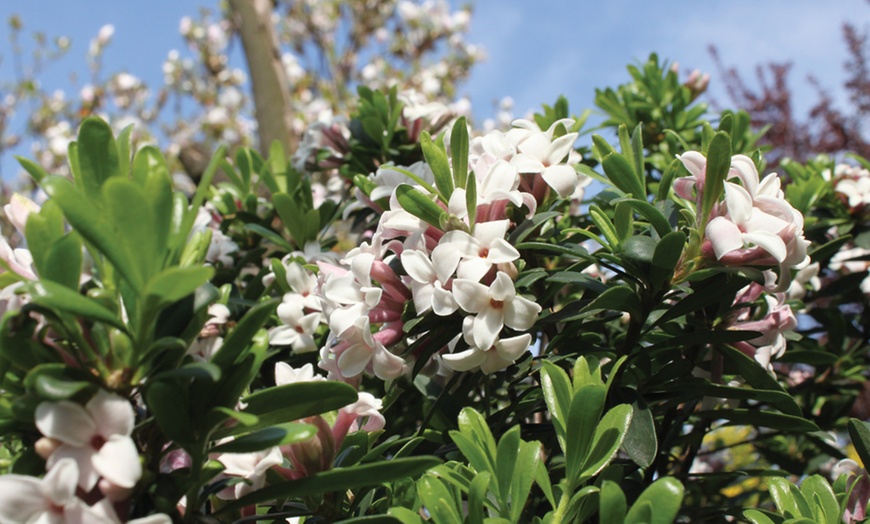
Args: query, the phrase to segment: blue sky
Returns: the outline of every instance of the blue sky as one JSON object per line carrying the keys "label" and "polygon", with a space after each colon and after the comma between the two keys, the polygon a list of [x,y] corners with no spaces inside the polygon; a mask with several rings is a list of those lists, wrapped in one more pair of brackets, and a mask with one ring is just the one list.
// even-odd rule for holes
{"label": "blue sky", "polygon": [[[654,50],[663,58],[679,62],[685,72],[695,68],[712,73],[711,95],[727,107],[728,102],[707,47],[715,43],[725,64],[737,66],[752,81],[754,65],[771,61],[794,61],[791,79],[797,94],[797,105],[804,110],[816,99],[805,78],[813,73],[838,101],[842,101],[843,64],[847,56],[841,25],[847,19],[861,28],[870,27],[870,5],[864,0],[838,0],[832,3],[815,0],[669,0],[665,3],[639,0],[614,0],[591,2],[584,0],[477,0],[469,41],[484,47],[488,59],[477,67],[459,92],[471,98],[478,119],[493,115],[493,102],[505,96],[513,97],[518,116],[566,94],[575,112],[592,105],[595,87],[614,86],[628,79],[625,64],[642,61]],[[39,30],[49,35],[68,35],[72,41],[71,52],[60,62],[54,65],[42,76],[44,86],[78,92],[78,87],[70,89],[70,72],[79,76],[79,88],[89,78],[84,56],[89,42],[103,24],[114,24],[116,31],[105,57],[106,72],[126,70],[156,87],[162,83],[161,65],[170,50],[184,45],[177,31],[181,16],[197,14],[199,7],[217,8],[217,0],[162,0],[146,1],[90,0],[6,0],[0,8],[0,84],[11,77],[11,66],[6,19],[15,12],[22,17],[26,34]],[[9,175],[8,159],[3,159],[3,174]]]}

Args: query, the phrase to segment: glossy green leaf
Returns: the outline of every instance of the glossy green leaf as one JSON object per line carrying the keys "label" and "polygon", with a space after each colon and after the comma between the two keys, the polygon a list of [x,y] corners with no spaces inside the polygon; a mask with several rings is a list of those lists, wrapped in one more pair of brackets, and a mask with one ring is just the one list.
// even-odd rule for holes
{"label": "glossy green leaf", "polygon": [[[172,183],[167,164],[160,150],[154,146],[145,146],[136,153],[133,162],[133,179],[140,187],[153,213],[154,221],[151,226],[155,240],[156,254],[163,255],[169,242],[170,231],[173,220],[173,200]],[[162,259],[157,256],[157,268],[161,265]]]}
{"label": "glossy green leaf", "polygon": [[848,424],[848,432],[856,451],[863,464],[870,464],[870,430],[864,422],[856,418],[850,418]]}
{"label": "glossy green leaf", "polygon": [[104,255],[109,259],[115,268],[131,285],[135,289],[139,290],[144,283],[125,246],[118,242],[114,231],[105,218],[100,213],[70,181],[62,177],[52,175],[42,180],[42,187],[51,198],[55,200],[74,229],[86,240],[92,244]]}
{"label": "glossy green leaf", "polygon": [[24,384],[27,389],[35,392],[42,399],[55,401],[66,400],[84,391],[98,388],[97,384],[93,382],[93,376],[82,370],[71,367],[65,364],[55,363],[48,363],[39,365],[30,370],[25,377]]}
{"label": "glossy green leaf", "polygon": [[468,169],[469,139],[466,118],[463,115],[454,122],[451,132],[450,142],[452,167],[456,187],[466,188],[468,177]]}
{"label": "glossy green leaf", "polygon": [[629,456],[635,463],[643,468],[649,467],[656,458],[657,450],[657,438],[655,422],[651,410],[645,406],[635,402],[632,406],[632,417],[630,426],[623,442],[623,448]]}
{"label": "glossy green leaf", "polygon": [[82,243],[78,235],[74,232],[70,232],[53,243],[46,253],[42,265],[39,269],[41,277],[58,283],[78,292],[83,261],[82,252]]}
{"label": "glossy green leaf", "polygon": [[187,387],[173,380],[166,381],[150,381],[144,391],[145,400],[158,425],[167,437],[186,448],[192,444],[195,439],[195,429],[191,423],[189,399]]}
{"label": "glossy green leaf", "polygon": [[[835,493],[828,481],[816,473],[806,478],[801,482],[800,489],[807,501],[814,501],[813,505],[817,512],[815,515],[815,521],[830,524],[840,524],[842,513]],[[818,514],[819,510],[823,514]]]}
{"label": "glossy green leaf", "polygon": [[614,201],[618,204],[626,203],[637,213],[647,219],[653,227],[658,235],[662,237],[670,233],[672,229],[668,221],[659,209],[646,201],[635,198],[625,198]]}
{"label": "glossy green leaf", "polygon": [[424,524],[424,521],[420,515],[404,507],[390,507],[387,513],[390,517],[394,517],[402,524]]}
{"label": "glossy green leaf", "polygon": [[427,475],[421,478],[418,482],[418,493],[428,513],[435,524],[449,524],[462,522],[461,510],[457,506],[458,502],[442,481],[436,477]]}
{"label": "glossy green leaf", "polygon": [[818,426],[813,422],[802,417],[767,411],[759,411],[748,409],[723,409],[719,410],[703,411],[698,412],[699,416],[712,419],[723,419],[728,421],[732,424],[745,425],[752,425],[758,427],[765,427],[800,433],[819,431]]}
{"label": "glossy green leaf", "polygon": [[448,217],[447,212],[426,195],[412,186],[405,184],[400,184],[395,191],[398,202],[405,211],[433,226],[440,229]]}
{"label": "glossy green leaf", "polygon": [[590,449],[580,468],[580,479],[586,479],[598,474],[614,458],[622,443],[631,421],[632,409],[629,404],[621,404],[611,409],[604,415],[596,428]]}
{"label": "glossy green leaf", "polygon": [[420,135],[420,143],[425,160],[431,169],[435,180],[436,186],[441,195],[445,200],[449,200],[454,188],[453,176],[451,172],[446,153],[441,145],[435,143],[427,131],[423,131]]}
{"label": "glossy green leaf", "polygon": [[98,202],[102,198],[101,187],[109,179],[120,175],[119,151],[111,128],[104,120],[94,117],[89,117],[83,121],[78,133],[77,140],[79,177],[75,180],[92,202]]}
{"label": "glossy green leaf", "polygon": [[493,490],[500,501],[500,505],[503,509],[507,506],[508,498],[515,474],[522,472],[516,472],[515,468],[518,457],[521,442],[519,426],[512,426],[501,438],[498,443],[495,464],[494,462],[497,484]]}
{"label": "glossy green leaf", "polygon": [[748,509],[743,512],[744,517],[745,517],[753,524],[776,524],[773,520],[760,510],[752,509]]}
{"label": "glossy green leaf", "polygon": [[586,460],[604,407],[607,390],[603,383],[583,385],[573,396],[567,416],[566,428],[567,432],[566,437],[567,449],[564,450],[566,463],[566,477],[571,480],[575,480],[579,476],[581,466]]}
{"label": "glossy green leaf", "polygon": [[209,362],[191,362],[182,366],[159,373],[153,376],[151,380],[186,379],[204,381],[215,383],[219,381],[222,374],[220,368]]}
{"label": "glossy green leaf", "polygon": [[602,309],[621,311],[627,312],[632,315],[639,315],[640,311],[640,303],[634,290],[625,285],[619,285],[608,289],[600,295],[583,309],[584,312]]}
{"label": "glossy green leaf", "polygon": [[[486,463],[476,461],[472,462],[472,457],[466,456],[474,467],[479,471],[488,471],[495,472],[495,464],[497,452],[497,447],[495,441],[484,417],[478,412],[472,408],[466,406],[460,413],[458,419],[459,433],[470,440],[474,447],[482,452]],[[459,447],[464,452],[469,447]],[[451,432],[451,437],[455,436],[455,432]]]}
{"label": "glossy green leaf", "polygon": [[470,522],[483,522],[488,489],[491,482],[492,475],[487,472],[480,472],[475,477],[468,489],[468,518]]}
{"label": "glossy green leaf", "polygon": [[[626,517],[626,522],[645,522],[649,524],[671,524],[676,518],[680,510],[684,494],[684,487],[678,480],[672,477],[664,477],[655,481],[644,490],[635,502]],[[641,508],[648,504],[651,511],[650,519],[643,520],[640,515],[646,512]]]}
{"label": "glossy green leaf", "polygon": [[300,497],[332,492],[344,492],[351,489],[373,486],[399,479],[412,478],[441,463],[438,459],[431,457],[415,457],[398,459],[344,468],[337,468],[312,475],[307,478],[273,484],[254,492],[226,505],[216,513],[221,514],[250,505],[281,498]]}
{"label": "glossy green leaf", "polygon": [[724,182],[731,166],[731,140],[729,134],[719,131],[713,137],[707,151],[706,178],[704,192],[702,199],[702,220],[706,223],[714,204],[718,202],[724,191]]}
{"label": "glossy green leaf", "polygon": [[44,178],[48,176],[48,172],[40,165],[26,158],[18,156],[14,156],[14,157],[28,174],[38,183]]}
{"label": "glossy green leaf", "polygon": [[146,282],[159,266],[164,254],[159,241],[160,236],[154,228],[156,223],[155,209],[151,206],[143,190],[135,183],[122,178],[113,178],[104,184],[102,190],[109,226],[113,231],[114,242],[123,250],[130,266],[130,272],[136,274],[136,280],[131,283],[136,290],[142,289],[135,284]]}
{"label": "glossy green leaf", "polygon": [[259,303],[249,310],[225,339],[220,349],[211,360],[225,371],[246,354],[245,350],[253,338],[274,311],[278,304],[278,300],[273,299]]}
{"label": "glossy green leaf", "polygon": [[116,144],[117,142],[119,161],[119,172],[120,176],[125,177],[130,173],[131,153],[131,136],[135,126],[133,124],[129,124],[120,131],[117,137]]}
{"label": "glossy green leaf", "polygon": [[259,420],[258,427],[269,426],[302,419],[306,417],[322,414],[339,409],[356,401],[358,396],[354,388],[343,383],[335,381],[326,381],[322,382],[303,382],[289,384],[263,389],[245,397],[241,400],[246,406],[241,412],[257,416]]}
{"label": "glossy green leaf", "polygon": [[509,492],[511,503],[511,510],[510,519],[514,522],[518,522],[530,493],[535,476],[531,473],[537,471],[541,463],[541,445],[537,442],[529,442],[521,441],[519,451]]}
{"label": "glossy green leaf", "polygon": [[297,422],[290,422],[262,429],[238,436],[229,441],[212,448],[209,452],[216,453],[250,453],[260,451],[275,446],[289,445],[309,440],[317,435],[317,429],[313,425]]}
{"label": "glossy green leaf", "polygon": [[34,303],[62,312],[93,320],[100,321],[126,331],[126,327],[118,316],[113,312],[107,309],[96,301],[80,294],[76,291],[56,282],[48,281],[38,281],[27,285]]}
{"label": "glossy green leaf", "polygon": [[143,293],[146,300],[151,300],[159,308],[177,301],[195,292],[197,288],[208,282],[214,274],[214,268],[209,266],[201,266],[197,267],[171,267],[154,276],[146,285]]}
{"label": "glossy green leaf", "polygon": [[622,154],[614,153],[605,157],[602,161],[602,166],[608,178],[613,184],[616,187],[625,193],[639,199],[645,198],[646,194],[645,190],[631,164]]}
{"label": "glossy green leaf", "polygon": [[599,521],[603,523],[621,523],[625,521],[627,506],[626,498],[622,490],[618,484],[612,481],[607,480],[603,482],[599,495]]}
{"label": "glossy green leaf", "polygon": [[591,218],[608,243],[609,247],[613,248],[619,245],[621,240],[614,225],[608,216],[597,206],[593,204],[589,208],[589,213]]}
{"label": "glossy green leaf", "polygon": [[807,501],[799,489],[793,484],[785,479],[777,477],[768,478],[768,486],[770,494],[781,514],[786,517],[797,518],[801,517],[812,518],[813,514]]}
{"label": "glossy green leaf", "polygon": [[540,371],[541,377],[541,384],[546,404],[551,414],[555,431],[563,452],[567,446],[567,422],[573,395],[570,381],[566,373],[560,368],[551,362],[544,360]]}

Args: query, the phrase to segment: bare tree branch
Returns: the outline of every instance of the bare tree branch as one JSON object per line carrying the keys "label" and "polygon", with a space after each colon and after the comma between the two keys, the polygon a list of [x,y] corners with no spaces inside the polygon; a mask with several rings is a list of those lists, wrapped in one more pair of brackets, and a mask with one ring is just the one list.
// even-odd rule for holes
{"label": "bare tree branch", "polygon": [[294,142],[291,132],[292,112],[288,79],[282,63],[277,39],[271,19],[273,8],[272,0],[229,0],[237,30],[240,36],[249,70],[258,131],[259,148],[265,155],[274,140],[278,140],[288,149]]}

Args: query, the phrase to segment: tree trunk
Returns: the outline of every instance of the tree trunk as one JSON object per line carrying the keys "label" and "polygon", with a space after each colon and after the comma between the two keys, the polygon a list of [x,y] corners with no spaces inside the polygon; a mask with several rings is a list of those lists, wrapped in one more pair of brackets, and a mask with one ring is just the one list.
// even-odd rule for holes
{"label": "tree trunk", "polygon": [[271,20],[273,5],[272,0],[229,0],[236,27],[240,35],[249,71],[258,130],[259,150],[266,156],[272,141],[277,140],[284,145],[285,151],[289,151],[295,142],[292,136],[292,112],[290,98],[289,83],[283,65],[276,35]]}

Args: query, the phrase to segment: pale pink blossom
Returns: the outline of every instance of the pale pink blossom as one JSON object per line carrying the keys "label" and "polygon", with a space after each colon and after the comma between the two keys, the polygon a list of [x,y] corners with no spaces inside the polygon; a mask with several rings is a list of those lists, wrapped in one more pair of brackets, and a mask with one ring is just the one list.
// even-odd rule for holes
{"label": "pale pink blossom", "polygon": [[46,459],[49,468],[64,458],[71,458],[76,462],[80,475],[79,486],[86,491],[90,491],[101,477],[121,488],[133,488],[143,474],[137,448],[131,437],[135,419],[133,409],[128,399],[100,390],[85,406],[71,401],[43,402],[37,406],[35,417],[36,426],[44,436],[60,443]]}
{"label": "pale pink blossom", "polygon": [[465,311],[476,315],[472,321],[471,329],[474,345],[479,348],[491,348],[495,343],[504,325],[521,332],[532,327],[542,307],[532,301],[517,295],[512,281],[506,273],[499,271],[491,287],[468,279],[455,279],[453,283],[453,291],[457,304]]}

